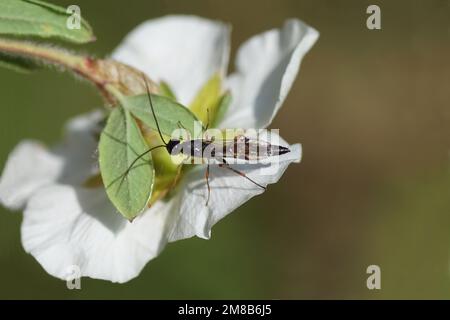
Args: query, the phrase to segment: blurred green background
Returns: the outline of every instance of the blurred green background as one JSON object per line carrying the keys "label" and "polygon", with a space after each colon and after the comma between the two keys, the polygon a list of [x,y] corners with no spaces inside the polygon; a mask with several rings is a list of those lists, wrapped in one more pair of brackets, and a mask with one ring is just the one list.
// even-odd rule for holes
{"label": "blurred green background", "polygon": [[[94,28],[98,41],[79,50],[100,57],[106,56],[134,26],[147,19],[175,13],[193,14],[228,22],[233,25],[233,56],[238,45],[252,35],[281,25],[286,18],[298,17],[322,32],[320,39],[304,60],[299,76],[283,108],[272,125],[290,142],[301,142],[305,151],[302,163],[291,166],[278,184],[271,186],[267,192],[252,200],[216,225],[211,240],[191,239],[170,244],[157,259],[149,263],[139,277],[123,285],[83,278],[81,290],[68,290],[65,283],[48,275],[31,256],[23,251],[20,241],[21,214],[0,208],[0,298],[74,299],[85,298],[160,298],[237,298],[295,299],[336,298],[450,298],[450,62],[450,1],[339,1],[261,0],[248,1],[190,0],[130,1],[54,0],[59,5],[77,4]],[[59,139],[63,123],[71,117],[101,105],[101,100],[93,88],[64,74],[53,71],[42,71],[27,76],[2,69],[0,73],[1,94],[0,123],[0,163],[2,168],[8,154],[21,139],[29,138],[39,139],[51,145]],[[366,28],[366,6],[377,3],[382,9],[382,30],[372,32]],[[382,274],[382,289],[371,291],[366,288],[366,267],[372,264],[380,265]]]}

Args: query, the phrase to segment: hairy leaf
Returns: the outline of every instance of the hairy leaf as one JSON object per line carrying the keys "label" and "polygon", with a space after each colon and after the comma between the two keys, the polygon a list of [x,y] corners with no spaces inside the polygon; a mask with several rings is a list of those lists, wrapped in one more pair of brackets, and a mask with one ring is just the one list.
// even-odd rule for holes
{"label": "hairy leaf", "polygon": [[135,120],[128,111],[118,107],[113,110],[101,135],[99,145],[99,161],[101,174],[106,190],[108,197],[120,213],[126,218],[131,220],[145,209],[151,196],[154,178],[154,170],[150,152],[138,159],[138,157],[147,151],[148,147]]}
{"label": "hairy leaf", "polygon": [[[38,0],[0,0],[0,35],[5,35],[25,37],[52,38],[57,38],[66,41],[76,43],[84,43],[94,41],[95,37],[91,28],[86,20],[72,12],[67,13],[66,8],[61,7]],[[78,24],[70,23],[79,20],[79,28],[70,29],[68,25],[73,26]]]}
{"label": "hairy leaf", "polygon": [[[163,135],[170,137],[174,131],[181,128],[186,130],[190,133],[190,138],[197,138],[201,136],[203,129],[202,124],[190,110],[169,98],[152,94],[151,99],[154,109],[156,117]],[[137,118],[142,121],[145,125],[154,130],[157,130],[156,122],[151,110],[150,101],[147,94],[125,97],[124,97],[122,101],[123,106],[133,114]]]}

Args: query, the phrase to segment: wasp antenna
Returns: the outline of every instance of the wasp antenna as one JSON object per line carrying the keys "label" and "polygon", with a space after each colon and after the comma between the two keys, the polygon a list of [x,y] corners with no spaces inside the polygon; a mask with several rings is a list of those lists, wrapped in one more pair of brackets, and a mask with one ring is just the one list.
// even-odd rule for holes
{"label": "wasp antenna", "polygon": [[142,73],[143,78],[145,83],[146,89],[146,90],[150,104],[151,109],[158,131],[160,137],[162,141],[166,146],[167,144],[167,143],[164,139],[161,131],[159,125],[154,109],[152,102],[151,96],[148,84],[146,77],[144,73]]}
{"label": "wasp antenna", "polygon": [[167,146],[165,145],[159,145],[154,147],[153,147],[138,155],[132,162],[124,173],[120,176],[121,180],[116,193],[118,193],[125,179],[128,175],[131,170],[138,160],[142,158],[146,155],[150,153],[152,151],[158,148],[165,147]]}

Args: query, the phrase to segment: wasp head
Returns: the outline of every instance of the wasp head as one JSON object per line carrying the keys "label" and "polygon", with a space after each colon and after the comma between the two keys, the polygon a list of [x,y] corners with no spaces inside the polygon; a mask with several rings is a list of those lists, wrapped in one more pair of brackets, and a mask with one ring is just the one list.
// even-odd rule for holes
{"label": "wasp head", "polygon": [[175,151],[175,154],[177,150],[174,150],[179,145],[181,141],[177,139],[170,139],[166,146],[167,151],[171,154]]}

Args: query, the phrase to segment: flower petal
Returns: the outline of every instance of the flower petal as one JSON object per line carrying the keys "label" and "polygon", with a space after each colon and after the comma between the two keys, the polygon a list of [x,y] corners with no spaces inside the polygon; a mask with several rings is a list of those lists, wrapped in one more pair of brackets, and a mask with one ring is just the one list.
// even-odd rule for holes
{"label": "flower petal", "polygon": [[45,188],[33,195],[26,208],[22,225],[22,242],[26,251],[34,256],[48,273],[58,278],[66,280],[75,265],[79,268],[83,276],[123,283],[137,276],[148,261],[156,256],[166,243],[166,226],[168,219],[169,206],[161,202],[131,222],[126,221],[114,208],[109,201],[103,188],[90,189],[82,188],[75,188],[65,185],[54,185]]}
{"label": "flower petal", "polygon": [[156,81],[164,80],[170,85],[176,96],[178,101],[185,105],[189,104],[201,87],[214,73],[218,72],[224,75],[228,64],[229,50],[230,27],[226,24],[197,17],[179,15],[181,16],[168,16],[148,21],[140,25],[127,36],[113,54],[113,58],[143,71],[152,79]]}
{"label": "flower petal", "polygon": [[286,97],[296,77],[302,59],[318,38],[318,32],[299,20],[293,19],[287,21],[281,30],[271,30],[256,36],[245,42],[238,51],[236,65],[237,72],[229,77],[227,84],[232,93],[232,101],[223,121],[219,127],[224,128],[265,128],[270,124]]}
{"label": "flower petal", "polygon": [[64,184],[81,185],[91,176],[99,172],[96,152],[98,144],[98,137],[101,131],[101,122],[104,118],[104,114],[102,110],[95,110],[88,113],[80,115],[71,119],[65,126],[65,136],[62,142],[51,151],[58,156],[64,159],[64,167],[57,181]]}
{"label": "flower petal", "polygon": [[5,206],[14,209],[18,209],[24,206],[26,201],[32,193],[40,187],[56,180],[63,168],[63,160],[59,157],[51,153],[41,144],[35,141],[25,140],[15,147],[9,156],[7,162],[0,180],[0,202]]}
{"label": "flower petal", "polygon": [[[177,194],[172,200],[173,212],[178,215],[169,234],[169,241],[175,241],[191,237],[195,235],[199,237],[209,239],[212,226],[228,214],[253,197],[265,191],[241,176],[215,165],[210,167],[209,181],[211,190],[209,203],[206,207],[207,191],[205,176],[205,166],[200,166],[187,173],[179,187]],[[279,157],[279,162],[271,163],[264,165],[232,165],[232,167],[241,171],[257,182],[265,186],[278,181],[290,163],[301,161],[301,144],[290,145],[290,152]],[[288,145],[280,138],[281,145]]]}
{"label": "flower petal", "polygon": [[96,147],[96,140],[93,133],[93,129],[101,118],[101,112],[96,111],[88,114],[76,117],[69,122],[66,127],[66,136],[64,142],[51,151],[49,150],[39,142],[28,140],[23,141],[13,150],[9,156],[2,175],[0,179],[0,202],[4,205],[12,209],[18,209],[24,206],[27,199],[39,188],[49,184],[58,180],[63,183],[81,183],[87,179],[93,170],[91,167],[95,161],[93,154]]}

